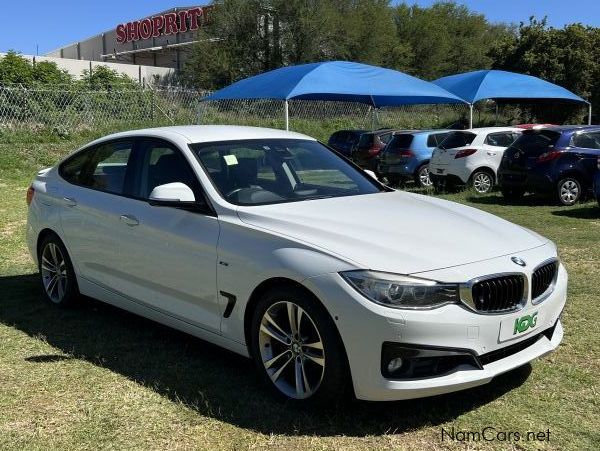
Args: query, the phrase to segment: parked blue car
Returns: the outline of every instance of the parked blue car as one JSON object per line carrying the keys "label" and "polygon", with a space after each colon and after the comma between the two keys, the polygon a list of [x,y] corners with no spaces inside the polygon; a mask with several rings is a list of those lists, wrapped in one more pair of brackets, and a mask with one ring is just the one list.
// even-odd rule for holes
{"label": "parked blue car", "polygon": [[598,170],[597,170],[594,182],[594,195],[600,207],[600,157],[598,157],[597,164]]}
{"label": "parked blue car", "polygon": [[385,177],[389,183],[394,185],[407,180],[413,179],[418,186],[426,187],[431,185],[428,166],[433,150],[448,134],[451,130],[430,130],[426,131],[409,131],[396,133],[380,154],[376,172],[379,177]]}
{"label": "parked blue car", "polygon": [[504,153],[498,173],[498,178],[503,196],[512,199],[519,198],[526,192],[550,194],[562,205],[572,205],[591,192],[600,154],[600,126],[550,126],[525,131]]}

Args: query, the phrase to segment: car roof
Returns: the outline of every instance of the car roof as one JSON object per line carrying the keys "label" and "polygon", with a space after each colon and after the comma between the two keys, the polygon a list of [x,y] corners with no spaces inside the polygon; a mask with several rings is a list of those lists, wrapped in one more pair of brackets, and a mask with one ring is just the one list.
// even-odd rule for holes
{"label": "car roof", "polygon": [[393,133],[396,135],[406,134],[419,135],[427,135],[441,133],[448,133],[457,130],[443,129],[431,129],[427,130],[404,130]]}
{"label": "car roof", "polygon": [[480,133],[503,132],[514,131],[518,132],[522,132],[523,130],[516,127],[482,127],[480,128],[475,128],[463,130],[463,131],[475,133],[479,134]]}
{"label": "car roof", "polygon": [[534,131],[545,130],[553,130],[559,132],[572,132],[588,130],[600,130],[600,125],[551,125],[549,126],[537,127]]}
{"label": "car roof", "polygon": [[254,139],[296,139],[315,140],[314,138],[299,133],[276,129],[245,126],[219,125],[189,125],[187,126],[173,126],[142,129],[122,132],[106,136],[94,142],[94,143],[112,139],[142,136],[160,137],[167,138],[177,136],[185,138],[191,143],[224,141]]}

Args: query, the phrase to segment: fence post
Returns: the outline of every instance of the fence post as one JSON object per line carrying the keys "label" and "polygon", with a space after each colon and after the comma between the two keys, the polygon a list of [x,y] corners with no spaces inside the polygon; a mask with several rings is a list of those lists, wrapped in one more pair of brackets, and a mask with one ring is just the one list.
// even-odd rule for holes
{"label": "fence post", "polygon": [[284,107],[285,123],[285,127],[286,131],[289,131],[289,103],[287,99],[286,99],[284,103]]}
{"label": "fence post", "polygon": [[588,125],[592,125],[592,106],[591,101],[588,105]]}
{"label": "fence post", "polygon": [[470,103],[469,106],[469,128],[472,129],[473,127],[473,121],[474,107],[473,103]]}

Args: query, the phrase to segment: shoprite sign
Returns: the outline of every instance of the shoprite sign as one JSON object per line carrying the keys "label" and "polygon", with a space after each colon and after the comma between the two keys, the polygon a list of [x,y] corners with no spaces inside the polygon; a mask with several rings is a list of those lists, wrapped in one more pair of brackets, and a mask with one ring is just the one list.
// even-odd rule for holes
{"label": "shoprite sign", "polygon": [[172,35],[198,29],[208,9],[198,7],[155,16],[141,20],[120,24],[116,27],[116,41],[121,44],[133,41],[145,40],[165,35]]}

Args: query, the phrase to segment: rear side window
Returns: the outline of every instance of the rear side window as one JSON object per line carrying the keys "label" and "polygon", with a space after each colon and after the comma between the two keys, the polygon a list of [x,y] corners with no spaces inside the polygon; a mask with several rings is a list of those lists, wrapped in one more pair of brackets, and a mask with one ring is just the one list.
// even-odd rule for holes
{"label": "rear side window", "polygon": [[388,133],[380,135],[379,136],[379,140],[384,144],[388,144],[391,140],[393,136],[392,133]]}
{"label": "rear side window", "polygon": [[60,175],[67,181],[74,184],[115,194],[125,194],[129,191],[126,186],[127,174],[130,164],[133,146],[133,141],[115,141],[82,151],[78,153],[63,163],[59,169]]}
{"label": "rear side window", "polygon": [[556,143],[560,136],[561,133],[550,130],[540,130],[542,131],[527,132],[523,133],[509,148],[521,151],[530,156],[538,156],[547,151],[548,147],[553,147]]}
{"label": "rear side window", "polygon": [[447,133],[438,133],[429,135],[427,139],[427,147],[432,147],[430,148],[436,147],[448,136],[449,132],[445,132]]}
{"label": "rear side window", "polygon": [[372,145],[374,136],[372,133],[365,133],[361,135],[361,136],[358,143],[358,147],[369,147]]}
{"label": "rear side window", "polygon": [[496,133],[491,133],[486,137],[485,144],[492,146],[501,147],[508,147],[514,142],[516,137],[515,133],[511,132],[498,132]]}
{"label": "rear side window", "polygon": [[407,149],[411,146],[414,136],[410,134],[400,134],[394,136],[387,146],[389,150]]}
{"label": "rear side window", "polygon": [[592,133],[583,133],[575,134],[572,138],[572,146],[581,148],[594,149],[600,149],[600,132],[594,132]]}
{"label": "rear side window", "polygon": [[450,149],[467,146],[471,144],[474,140],[476,136],[474,133],[468,132],[458,131],[456,132],[452,132],[438,145],[442,149]]}

